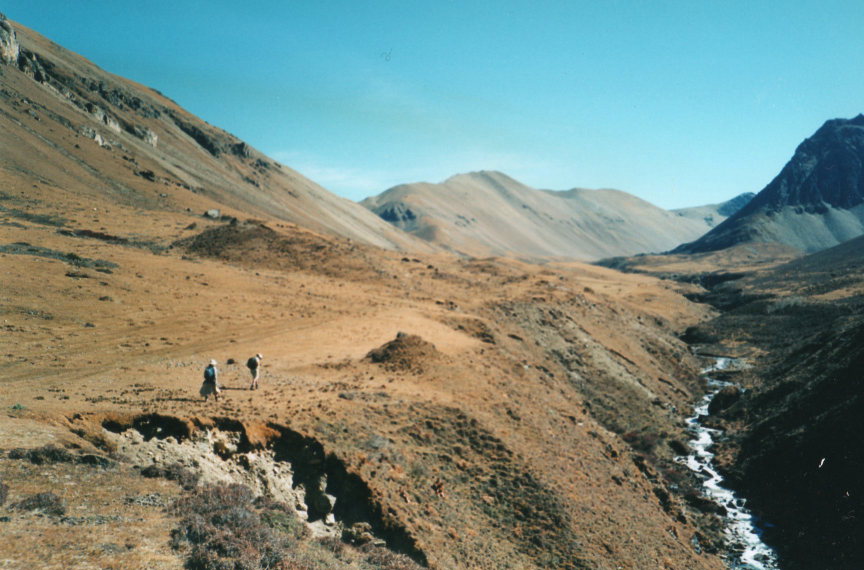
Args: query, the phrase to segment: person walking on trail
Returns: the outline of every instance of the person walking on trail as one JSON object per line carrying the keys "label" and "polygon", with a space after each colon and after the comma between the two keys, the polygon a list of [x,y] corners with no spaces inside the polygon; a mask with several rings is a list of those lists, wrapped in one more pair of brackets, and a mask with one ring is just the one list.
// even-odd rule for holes
{"label": "person walking on trail", "polygon": [[214,394],[214,398],[217,402],[221,391],[218,382],[218,371],[216,367],[217,363],[215,359],[211,359],[208,366],[204,369],[204,380],[199,393],[204,397],[204,400],[207,401],[210,394]]}
{"label": "person walking on trail", "polygon": [[263,357],[260,353],[259,353],[254,356],[249,358],[247,362],[247,367],[249,368],[252,378],[249,390],[254,390],[258,388],[259,375],[260,363]]}

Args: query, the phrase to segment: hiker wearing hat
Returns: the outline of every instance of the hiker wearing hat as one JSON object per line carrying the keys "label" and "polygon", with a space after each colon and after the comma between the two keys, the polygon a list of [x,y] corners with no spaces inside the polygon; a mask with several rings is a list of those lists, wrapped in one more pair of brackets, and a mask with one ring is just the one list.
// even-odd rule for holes
{"label": "hiker wearing hat", "polygon": [[252,378],[251,384],[249,389],[254,390],[258,388],[259,372],[260,361],[264,357],[259,353],[254,356],[249,358],[247,362],[247,367],[249,368]]}
{"label": "hiker wearing hat", "polygon": [[204,381],[199,392],[204,398],[206,402],[210,394],[213,394],[216,401],[219,399],[220,389],[218,383],[218,371],[216,367],[217,363],[215,359],[211,359],[208,366],[204,369]]}

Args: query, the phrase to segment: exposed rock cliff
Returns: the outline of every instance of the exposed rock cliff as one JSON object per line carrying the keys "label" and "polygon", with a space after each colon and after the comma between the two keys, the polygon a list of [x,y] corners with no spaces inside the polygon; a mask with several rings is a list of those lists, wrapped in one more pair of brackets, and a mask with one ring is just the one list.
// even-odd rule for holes
{"label": "exposed rock cliff", "polygon": [[0,13],[0,61],[7,64],[16,62],[18,60],[20,49],[15,31],[6,18],[4,14]]}

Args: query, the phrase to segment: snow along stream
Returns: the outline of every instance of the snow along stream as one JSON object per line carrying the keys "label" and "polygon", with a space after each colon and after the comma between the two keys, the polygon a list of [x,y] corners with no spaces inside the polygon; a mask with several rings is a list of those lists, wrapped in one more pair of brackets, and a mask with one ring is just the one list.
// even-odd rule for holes
{"label": "snow along stream", "polygon": [[761,532],[756,523],[756,519],[745,506],[746,501],[722,485],[723,479],[713,464],[714,454],[709,451],[714,442],[714,436],[719,433],[716,429],[707,428],[701,424],[701,420],[708,416],[708,408],[711,401],[719,391],[731,383],[710,378],[711,372],[726,369],[735,364],[736,360],[727,358],[718,358],[715,364],[703,371],[711,390],[695,409],[694,415],[686,420],[693,438],[689,444],[694,453],[677,459],[697,474],[703,481],[703,491],[707,497],[727,510],[725,518],[726,527],[725,531],[730,552],[726,558],[728,567],[733,570],[780,570],[774,550],[761,541]]}

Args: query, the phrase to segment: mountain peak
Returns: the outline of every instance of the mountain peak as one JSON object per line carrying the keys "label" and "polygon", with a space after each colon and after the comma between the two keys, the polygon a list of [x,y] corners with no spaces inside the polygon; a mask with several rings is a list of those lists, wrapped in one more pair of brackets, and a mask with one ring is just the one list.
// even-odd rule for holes
{"label": "mountain peak", "polygon": [[686,244],[678,249],[683,252],[699,252],[723,249],[745,242],[760,241],[781,243],[810,252],[833,246],[864,233],[864,213],[860,212],[864,199],[864,113],[849,119],[838,118],[827,121],[811,136],[798,145],[793,156],[776,177],[748,204],[725,222],[692,244]]}
{"label": "mountain peak", "polygon": [[458,173],[451,176],[442,182],[442,184],[448,184],[456,182],[482,182],[486,183],[491,182],[500,183],[502,182],[522,184],[506,174],[495,170],[480,170],[463,173]]}

